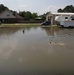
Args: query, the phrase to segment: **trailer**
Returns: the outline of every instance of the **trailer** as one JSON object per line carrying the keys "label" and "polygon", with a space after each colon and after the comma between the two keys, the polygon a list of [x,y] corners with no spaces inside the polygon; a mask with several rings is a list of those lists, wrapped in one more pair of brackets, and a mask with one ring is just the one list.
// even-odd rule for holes
{"label": "trailer", "polygon": [[60,22],[60,25],[63,27],[74,27],[74,21],[64,21]]}
{"label": "trailer", "polygon": [[64,27],[74,27],[74,16],[72,15],[70,16],[66,16],[63,21],[60,21],[60,25]]}
{"label": "trailer", "polygon": [[74,16],[72,15],[63,15],[58,17],[57,16],[56,21],[59,22],[61,26],[66,27],[74,27]]}

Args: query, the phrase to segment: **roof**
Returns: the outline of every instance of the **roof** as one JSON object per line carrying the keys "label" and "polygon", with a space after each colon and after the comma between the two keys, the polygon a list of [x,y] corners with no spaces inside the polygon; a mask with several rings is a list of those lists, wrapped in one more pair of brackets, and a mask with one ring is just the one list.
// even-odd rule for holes
{"label": "roof", "polygon": [[5,19],[10,18],[12,18],[23,19],[23,17],[19,16],[18,12],[17,14],[16,12],[14,16],[13,11],[7,10],[6,10],[1,13],[0,14],[0,18],[7,18]]}
{"label": "roof", "polygon": [[6,10],[1,13],[0,14],[0,18],[16,18],[12,13],[11,11],[7,10]]}
{"label": "roof", "polygon": [[68,16],[73,15],[74,15],[74,13],[52,13],[52,15],[60,16],[61,15],[65,16],[66,15],[70,15]]}
{"label": "roof", "polygon": [[23,17],[22,17],[17,13],[16,12],[15,17],[19,19],[23,19]]}

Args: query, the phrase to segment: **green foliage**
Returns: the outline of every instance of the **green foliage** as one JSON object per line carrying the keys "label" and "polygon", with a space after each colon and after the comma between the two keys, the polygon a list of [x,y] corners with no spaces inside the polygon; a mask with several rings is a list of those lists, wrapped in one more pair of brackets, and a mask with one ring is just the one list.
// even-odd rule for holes
{"label": "green foliage", "polygon": [[61,9],[58,9],[58,12],[73,12],[74,14],[74,6],[73,5],[69,5],[67,6],[63,9],[59,8]]}
{"label": "green foliage", "polygon": [[21,11],[23,12],[19,12],[20,17],[21,16],[26,20],[30,20],[31,19],[35,20],[36,17],[38,17],[37,13],[32,13],[29,11],[24,12],[26,11]]}
{"label": "green foliage", "polygon": [[37,13],[33,13],[32,16],[33,21],[36,17],[38,17],[38,14]]}
{"label": "green foliage", "polygon": [[19,12],[19,15],[23,17],[24,19],[25,15],[25,11],[21,11],[23,12]]}
{"label": "green foliage", "polygon": [[7,7],[2,4],[0,4],[0,13],[6,10],[9,10]]}
{"label": "green foliage", "polygon": [[42,20],[44,21],[46,19],[46,15],[44,14],[42,15],[41,16]]}
{"label": "green foliage", "polygon": [[30,11],[26,11],[28,12],[25,12],[25,18],[24,16],[25,20],[28,20],[32,19],[32,15]]}
{"label": "green foliage", "polygon": [[15,16],[17,12],[16,11],[12,11],[14,16]]}
{"label": "green foliage", "polygon": [[52,12],[49,12],[51,11],[47,12],[42,15],[40,15],[43,21],[47,20],[46,19],[46,15]]}
{"label": "green foliage", "polygon": [[60,8],[59,10],[58,8],[58,12],[62,12],[64,11]]}

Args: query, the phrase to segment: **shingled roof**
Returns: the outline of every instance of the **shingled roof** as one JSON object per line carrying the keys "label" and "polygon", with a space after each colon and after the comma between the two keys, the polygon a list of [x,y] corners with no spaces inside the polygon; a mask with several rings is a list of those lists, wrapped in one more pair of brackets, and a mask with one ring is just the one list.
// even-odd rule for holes
{"label": "shingled roof", "polygon": [[13,11],[7,10],[6,10],[1,13],[0,14],[0,19],[1,19],[5,18],[3,19],[12,18],[23,19],[23,17],[19,16],[18,12],[17,14],[16,12],[14,16]]}

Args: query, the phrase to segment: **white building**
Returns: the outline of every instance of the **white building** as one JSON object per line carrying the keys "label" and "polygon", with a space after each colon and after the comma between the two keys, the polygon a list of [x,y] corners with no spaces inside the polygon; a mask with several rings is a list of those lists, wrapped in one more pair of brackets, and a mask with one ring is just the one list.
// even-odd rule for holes
{"label": "white building", "polygon": [[[74,26],[74,23],[73,22],[74,22],[74,13],[53,13],[51,14],[50,13],[46,16],[46,19],[48,21],[50,20],[51,21],[51,25],[55,24],[55,21],[59,22],[60,23],[60,25],[64,25],[65,26],[66,25],[66,28],[67,26]],[[67,24],[67,25],[66,24]]]}

